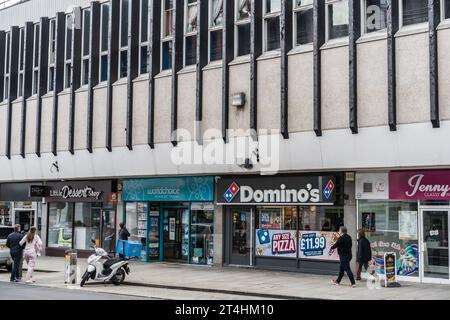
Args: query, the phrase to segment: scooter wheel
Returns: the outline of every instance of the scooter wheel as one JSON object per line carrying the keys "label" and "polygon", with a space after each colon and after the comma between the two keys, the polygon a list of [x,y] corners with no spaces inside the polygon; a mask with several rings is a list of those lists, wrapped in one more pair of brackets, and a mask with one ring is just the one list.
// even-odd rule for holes
{"label": "scooter wheel", "polygon": [[125,271],[121,268],[117,270],[116,274],[112,277],[111,281],[112,281],[115,286],[119,285],[124,282],[125,278]]}
{"label": "scooter wheel", "polygon": [[80,283],[80,287],[83,287],[84,285],[88,280],[90,276],[89,272],[86,271],[83,275]]}

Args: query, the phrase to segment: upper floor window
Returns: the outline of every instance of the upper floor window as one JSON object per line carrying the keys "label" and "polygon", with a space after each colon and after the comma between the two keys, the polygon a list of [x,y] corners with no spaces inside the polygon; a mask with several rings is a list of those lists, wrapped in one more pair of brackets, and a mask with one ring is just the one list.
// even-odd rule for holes
{"label": "upper floor window", "polygon": [[38,92],[39,76],[39,61],[40,39],[40,25],[35,23],[34,28],[34,40],[33,38],[34,43],[33,47],[34,51],[33,56],[33,69],[32,88],[32,94],[37,94]]}
{"label": "upper floor window", "polygon": [[5,69],[4,78],[4,89],[3,87],[4,93],[4,100],[8,99],[9,97],[9,90],[10,70],[10,32],[7,32],[5,38],[5,49],[4,47],[5,53],[5,62],[4,71]]}
{"label": "upper floor window", "polygon": [[331,40],[339,38],[346,37],[349,35],[349,19],[348,4],[348,0],[326,0],[326,18],[327,22],[326,33],[326,39]]}
{"label": "upper floor window", "polygon": [[149,52],[148,47],[149,43],[148,30],[148,20],[149,0],[141,0],[140,5],[140,50],[139,73],[142,74],[148,73],[149,57]]}
{"label": "upper floor window", "polygon": [[128,30],[129,0],[121,0],[120,19],[120,42],[119,40],[120,45],[119,64],[119,78],[127,77],[128,53]]}
{"label": "upper floor window", "polygon": [[55,65],[56,51],[56,21],[57,20],[54,19],[50,20],[49,35],[49,45],[48,66],[48,83],[47,92],[50,92],[54,90]]}
{"label": "upper floor window", "polygon": [[294,45],[296,46],[308,44],[313,42],[313,0],[296,0],[293,2],[294,6],[294,26],[295,30],[294,35]]}
{"label": "upper floor window", "polygon": [[235,0],[235,42],[235,56],[242,56],[250,54],[250,34],[251,12],[251,0]]}
{"label": "upper floor window", "polygon": [[443,15],[444,19],[450,19],[450,0],[443,0]]}
{"label": "upper floor window", "polygon": [[209,61],[214,61],[222,59],[222,45],[223,25],[224,21],[223,16],[223,8],[224,0],[210,0],[209,5]]}
{"label": "upper floor window", "polygon": [[89,9],[84,9],[81,16],[82,22],[82,49],[81,82],[82,85],[87,85],[89,81],[89,65],[90,43],[90,19],[91,17]]}
{"label": "upper floor window", "polygon": [[410,25],[423,23],[428,21],[428,0],[401,0],[400,3],[400,15],[401,21],[400,26],[406,26]]}
{"label": "upper floor window", "polygon": [[18,75],[18,79],[17,96],[20,97],[23,95],[24,75],[24,68],[25,48],[25,32],[24,28],[20,28],[20,33],[19,52],[19,56]]}
{"label": "upper floor window", "polygon": [[71,84],[72,59],[72,39],[73,31],[72,33],[73,27],[74,15],[72,14],[68,14],[67,16],[66,14],[65,37],[65,56],[64,83],[64,87],[66,88],[70,88]]}
{"label": "upper floor window", "polygon": [[280,48],[280,24],[281,4],[281,0],[264,0],[264,29],[263,33],[264,37],[264,51],[270,51],[275,50]]}
{"label": "upper floor window", "polygon": [[162,13],[162,25],[161,32],[162,30],[161,41],[161,70],[168,70],[172,68],[172,61],[173,39],[173,19],[174,11],[173,0],[163,0]]}
{"label": "upper floor window", "polygon": [[370,33],[386,29],[387,13],[387,0],[364,0],[364,4],[365,14],[363,18],[364,33]]}
{"label": "upper floor window", "polygon": [[197,20],[198,4],[197,0],[185,0],[185,19],[184,42],[184,66],[187,66],[196,64],[197,40],[197,31],[198,25]]}
{"label": "upper floor window", "polygon": [[99,75],[100,79],[100,83],[106,81],[108,76],[108,40],[109,18],[109,4],[104,2],[101,6],[101,21],[100,44],[100,71]]}

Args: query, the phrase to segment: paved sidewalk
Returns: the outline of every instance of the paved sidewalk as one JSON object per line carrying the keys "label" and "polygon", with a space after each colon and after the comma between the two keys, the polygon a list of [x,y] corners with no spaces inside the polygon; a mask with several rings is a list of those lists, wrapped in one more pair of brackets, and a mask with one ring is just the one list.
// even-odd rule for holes
{"label": "paved sidewalk", "polygon": [[[117,287],[111,284],[89,282],[84,288],[74,285],[64,285],[64,258],[40,257],[37,263],[37,270],[54,271],[36,273],[37,284],[52,287],[67,288],[101,292],[110,292],[139,296],[156,297],[167,299],[272,299],[294,298],[371,300],[396,299],[441,299],[450,300],[450,285],[422,284],[403,282],[401,288],[391,288],[369,289],[365,281],[359,282],[357,288],[351,288],[345,277],[341,286],[335,286],[331,284],[331,277],[317,275],[238,268],[213,268],[205,266],[199,266],[158,263],[148,263],[132,262],[130,266],[131,273],[126,279],[126,284]],[[86,266],[86,259],[78,259],[78,269],[79,279]],[[0,273],[0,281],[8,281],[9,274]]]}

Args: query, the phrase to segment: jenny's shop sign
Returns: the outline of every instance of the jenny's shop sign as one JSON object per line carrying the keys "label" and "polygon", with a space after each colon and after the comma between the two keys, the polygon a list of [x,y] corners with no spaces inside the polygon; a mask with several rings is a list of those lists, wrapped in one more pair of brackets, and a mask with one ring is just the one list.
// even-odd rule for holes
{"label": "jenny's shop sign", "polygon": [[46,198],[48,202],[60,201],[69,202],[101,202],[108,201],[108,196],[112,190],[112,181],[77,181],[75,182],[66,182],[49,184],[48,194]]}
{"label": "jenny's shop sign", "polygon": [[393,171],[389,173],[389,198],[396,200],[450,200],[450,171],[438,170],[431,170],[427,171]]}

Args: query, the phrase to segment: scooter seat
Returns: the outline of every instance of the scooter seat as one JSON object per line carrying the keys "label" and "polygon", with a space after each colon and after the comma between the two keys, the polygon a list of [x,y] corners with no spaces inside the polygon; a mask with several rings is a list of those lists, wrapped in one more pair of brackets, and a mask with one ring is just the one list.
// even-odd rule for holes
{"label": "scooter seat", "polygon": [[123,258],[117,257],[115,258],[110,259],[106,261],[105,261],[103,265],[105,270],[110,268],[113,265],[123,260],[121,259]]}

